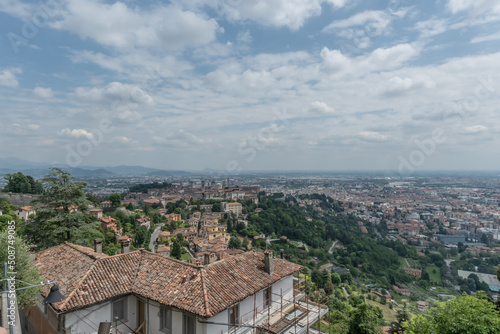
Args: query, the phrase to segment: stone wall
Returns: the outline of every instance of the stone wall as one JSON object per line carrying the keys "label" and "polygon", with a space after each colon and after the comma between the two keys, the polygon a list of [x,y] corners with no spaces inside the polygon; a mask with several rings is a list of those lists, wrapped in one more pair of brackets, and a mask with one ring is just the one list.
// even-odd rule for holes
{"label": "stone wall", "polygon": [[2,198],[6,200],[11,204],[17,206],[26,206],[31,205],[31,204],[35,197],[36,196],[31,194],[13,193],[8,193],[0,192],[0,198]]}

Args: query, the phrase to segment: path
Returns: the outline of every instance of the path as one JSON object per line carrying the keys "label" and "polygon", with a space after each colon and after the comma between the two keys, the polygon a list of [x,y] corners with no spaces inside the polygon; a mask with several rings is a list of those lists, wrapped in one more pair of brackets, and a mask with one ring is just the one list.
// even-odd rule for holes
{"label": "path", "polygon": [[348,299],[349,297],[349,295],[346,290],[344,286],[342,286],[344,293],[345,294]]}
{"label": "path", "polygon": [[332,254],[333,253],[333,249],[337,243],[339,241],[334,241],[332,244],[332,245],[328,251],[329,254]]}
{"label": "path", "polygon": [[183,247],[186,251],[192,258],[195,258],[194,254],[190,251],[188,247]]}
{"label": "path", "polygon": [[155,253],[156,252],[156,248],[155,246],[158,235],[160,231],[164,224],[162,223],[155,228],[155,229],[151,236],[149,247],[151,251],[151,252]]}

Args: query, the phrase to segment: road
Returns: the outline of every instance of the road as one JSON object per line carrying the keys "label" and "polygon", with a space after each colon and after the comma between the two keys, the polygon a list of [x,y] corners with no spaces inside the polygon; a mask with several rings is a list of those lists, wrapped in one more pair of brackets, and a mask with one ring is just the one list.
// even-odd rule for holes
{"label": "road", "polygon": [[157,226],[151,236],[149,247],[153,253],[156,252],[155,245],[157,239],[160,231],[164,224],[162,223]]}
{"label": "road", "polygon": [[329,254],[332,254],[333,253],[333,249],[337,243],[337,241],[334,241],[332,245],[328,251]]}

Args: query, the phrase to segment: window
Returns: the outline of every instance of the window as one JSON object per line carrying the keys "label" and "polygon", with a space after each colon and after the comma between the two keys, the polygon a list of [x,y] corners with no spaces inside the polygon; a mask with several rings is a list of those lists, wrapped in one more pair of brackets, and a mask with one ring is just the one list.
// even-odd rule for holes
{"label": "window", "polygon": [[239,324],[239,304],[236,304],[228,309],[228,323],[231,324],[230,329],[234,327],[234,325],[235,325]]}
{"label": "window", "polygon": [[114,322],[115,316],[116,316],[124,322],[128,321],[127,317],[126,308],[126,299],[119,299],[121,300],[114,301],[112,304],[112,318]]}
{"label": "window", "polygon": [[183,316],[183,334],[195,334],[196,332],[196,326],[195,317],[185,314]]}
{"label": "window", "polygon": [[161,307],[160,310],[160,331],[170,334],[172,333],[172,310],[169,308],[165,307]]}
{"label": "window", "polygon": [[272,302],[272,298],[271,287],[270,287],[263,290],[263,297],[264,301],[263,306],[267,308],[269,306],[271,306]]}

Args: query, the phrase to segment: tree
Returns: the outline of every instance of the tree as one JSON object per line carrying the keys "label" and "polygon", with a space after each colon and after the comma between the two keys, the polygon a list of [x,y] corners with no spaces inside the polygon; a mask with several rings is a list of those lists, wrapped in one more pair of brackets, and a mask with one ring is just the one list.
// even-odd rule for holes
{"label": "tree", "polygon": [[228,245],[229,248],[237,248],[237,249],[241,248],[242,244],[240,239],[237,237],[233,235],[230,238]]}
{"label": "tree", "polygon": [[462,242],[458,242],[457,247],[457,249],[459,253],[463,253],[465,251],[466,247]]}
{"label": "tree", "polygon": [[121,198],[120,194],[116,193],[113,193],[109,195],[109,199],[111,202],[113,207],[119,207],[121,204]]}
{"label": "tree", "polygon": [[43,190],[42,184],[39,182],[34,180],[32,176],[27,176],[20,172],[12,174],[7,174],[4,178],[7,182],[7,184],[3,190],[6,192],[21,193],[40,194]]}
{"label": "tree", "polygon": [[182,254],[181,246],[178,240],[174,238],[173,237],[172,243],[172,247],[171,251],[170,256],[177,259],[180,259]]}
{"label": "tree", "polygon": [[404,310],[398,310],[397,313],[396,318],[396,322],[393,322],[389,331],[390,334],[403,334],[406,327],[407,322],[409,321],[411,316],[407,309],[406,304],[405,305],[403,309]]}
{"label": "tree", "polygon": [[34,222],[29,222],[24,224],[24,232],[30,242],[35,243],[40,249],[44,249],[57,245],[66,241],[80,243],[86,240],[90,243],[92,239],[104,237],[98,230],[98,224],[95,217],[88,213],[89,200],[87,199],[83,190],[88,183],[82,182],[72,182],[73,178],[69,173],[58,168],[51,168],[51,172],[42,180],[44,187],[43,193],[33,202],[36,210],[36,216]]}
{"label": "tree", "polygon": [[488,244],[489,242],[488,236],[484,233],[483,233],[480,239],[481,242],[485,244]]}
{"label": "tree", "polygon": [[7,227],[9,222],[13,220],[13,217],[9,215],[5,214],[4,214],[0,216],[0,231],[4,231]]}
{"label": "tree", "polygon": [[340,276],[342,282],[345,283],[351,284],[352,282],[352,275],[348,272],[343,272]]}
{"label": "tree", "polygon": [[349,322],[349,329],[348,334],[381,334],[382,332],[378,324],[379,315],[375,312],[374,308],[364,302],[363,304],[353,310],[351,318]]}
{"label": "tree", "polygon": [[489,334],[500,333],[500,314],[495,308],[495,304],[489,300],[484,295],[474,296],[464,295],[446,302],[437,302],[435,307],[428,310],[424,316],[419,315],[412,318],[405,333],[412,334],[450,334],[457,333],[480,334]]}
{"label": "tree", "polygon": [[333,271],[332,272],[332,282],[333,284],[337,284],[341,283],[341,279],[338,273],[337,273]]}
{"label": "tree", "polygon": [[[8,245],[15,249],[15,266],[12,271],[17,272],[16,277],[16,288],[32,285],[36,285],[43,280],[30,258],[28,247],[20,238],[16,236],[12,240],[12,237],[9,240],[9,234],[6,230],[0,233],[0,254],[0,263],[4,263],[9,261],[9,250]],[[28,289],[24,289],[17,292],[18,307],[21,309],[25,308],[33,304],[39,294],[39,289],[35,288]],[[0,269],[0,278],[3,279],[4,271]],[[29,283],[27,285],[21,282]]]}

